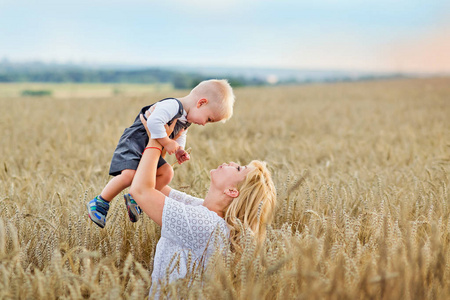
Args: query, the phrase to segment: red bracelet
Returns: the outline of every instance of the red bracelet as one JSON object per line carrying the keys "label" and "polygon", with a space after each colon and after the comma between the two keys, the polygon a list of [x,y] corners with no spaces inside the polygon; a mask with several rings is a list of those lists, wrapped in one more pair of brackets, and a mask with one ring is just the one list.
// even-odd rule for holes
{"label": "red bracelet", "polygon": [[156,149],[160,151],[162,154],[162,149],[161,149],[157,147],[146,147],[143,152],[142,151],[142,155],[145,151],[145,150],[150,149]]}

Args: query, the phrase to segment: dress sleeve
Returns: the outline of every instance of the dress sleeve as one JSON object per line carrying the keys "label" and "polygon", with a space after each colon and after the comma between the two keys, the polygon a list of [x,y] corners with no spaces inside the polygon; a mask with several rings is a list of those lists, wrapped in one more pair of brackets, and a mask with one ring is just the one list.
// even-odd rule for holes
{"label": "dress sleeve", "polygon": [[223,242],[227,237],[226,222],[216,214],[203,206],[196,206],[186,205],[170,198],[166,197],[163,210],[162,221],[161,236],[171,240],[183,247],[197,252],[205,250],[210,246],[216,245],[217,238]]}
{"label": "dress sleeve", "polygon": [[152,139],[156,139],[163,138],[167,136],[164,126],[166,124],[178,113],[179,106],[177,100],[164,100],[166,101],[159,102],[154,105],[155,108],[150,115],[147,120],[147,125],[151,134]]}
{"label": "dress sleeve", "polygon": [[173,189],[172,188],[169,194],[169,197],[172,199],[185,204],[188,205],[196,206],[198,205],[202,205],[204,200],[200,198],[194,197],[183,192]]}

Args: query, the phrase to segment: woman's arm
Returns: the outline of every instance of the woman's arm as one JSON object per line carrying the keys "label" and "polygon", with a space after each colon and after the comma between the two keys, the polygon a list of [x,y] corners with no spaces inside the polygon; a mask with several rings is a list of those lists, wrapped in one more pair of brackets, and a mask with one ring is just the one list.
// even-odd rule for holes
{"label": "woman's arm", "polygon": [[[164,205],[165,195],[155,189],[156,175],[157,164],[161,152],[162,146],[157,140],[151,139],[145,120],[141,114],[141,119],[149,135],[149,141],[146,147],[152,147],[145,149],[130,188],[130,193],[142,210],[154,221],[161,226],[162,222],[162,216]],[[170,129],[169,127],[170,133],[173,129],[176,122],[173,123]]]}

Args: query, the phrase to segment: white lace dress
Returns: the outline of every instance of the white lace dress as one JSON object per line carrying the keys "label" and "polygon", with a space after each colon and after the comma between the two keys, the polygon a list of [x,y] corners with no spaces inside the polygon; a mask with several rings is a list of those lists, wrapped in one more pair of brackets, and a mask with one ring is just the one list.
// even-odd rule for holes
{"label": "white lace dress", "polygon": [[[162,219],[161,237],[157,244],[154,260],[154,266],[152,276],[152,286],[150,290],[150,296],[157,287],[156,298],[158,298],[160,283],[169,280],[169,282],[184,277],[194,264],[205,263],[211,254],[218,246],[223,247],[226,242],[229,238],[229,230],[225,221],[214,212],[202,205],[203,200],[186,194],[182,192],[172,189],[168,197],[165,198]],[[192,257],[188,267],[188,256]],[[179,258],[179,267],[175,265]]]}

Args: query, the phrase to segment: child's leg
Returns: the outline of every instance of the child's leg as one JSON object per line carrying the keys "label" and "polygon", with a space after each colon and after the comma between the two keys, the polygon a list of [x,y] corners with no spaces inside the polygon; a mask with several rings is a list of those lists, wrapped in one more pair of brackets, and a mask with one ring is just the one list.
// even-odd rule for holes
{"label": "child's leg", "polygon": [[88,213],[91,220],[96,224],[102,228],[104,228],[106,223],[106,217],[110,206],[109,202],[118,194],[124,189],[130,186],[133,179],[136,171],[129,169],[124,169],[120,175],[116,176],[111,180],[108,183],[103,190],[101,194],[90,201],[87,204]]}
{"label": "child's leg", "polygon": [[174,174],[172,167],[167,163],[165,163],[157,169],[156,177],[156,181],[155,188],[160,191],[171,182],[172,179]]}
{"label": "child's leg", "polygon": [[136,170],[126,169],[121,172],[121,173],[110,180],[103,190],[100,195],[103,199],[109,202],[123,190],[131,185],[133,179],[136,172]]}

